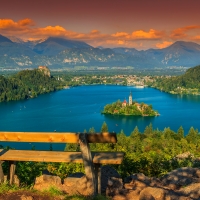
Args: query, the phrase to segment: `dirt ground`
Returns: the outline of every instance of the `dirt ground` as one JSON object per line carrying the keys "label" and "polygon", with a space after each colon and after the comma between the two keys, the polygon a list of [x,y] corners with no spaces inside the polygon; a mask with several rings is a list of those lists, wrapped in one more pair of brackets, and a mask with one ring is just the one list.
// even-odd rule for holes
{"label": "dirt ground", "polygon": [[17,191],[15,192],[11,192],[5,193],[0,195],[0,200],[60,200],[64,198],[58,197],[54,197],[47,195],[40,194],[28,191]]}

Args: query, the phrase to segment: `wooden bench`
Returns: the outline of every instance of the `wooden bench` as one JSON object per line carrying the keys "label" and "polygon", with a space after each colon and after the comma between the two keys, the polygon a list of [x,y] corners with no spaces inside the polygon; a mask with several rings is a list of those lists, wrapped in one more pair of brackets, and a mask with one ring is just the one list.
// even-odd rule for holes
{"label": "wooden bench", "polygon": [[[90,150],[89,143],[117,143],[117,138],[115,133],[95,133],[89,134],[83,133],[61,132],[0,132],[0,141],[13,142],[30,142],[53,143],[79,143],[81,152],[48,151],[26,150],[10,150],[0,149],[0,165],[5,161],[9,161],[9,169],[10,167],[8,178],[11,185],[13,182],[16,165],[16,161],[24,161],[47,162],[64,162],[68,163],[70,162],[79,163],[83,163],[85,168],[85,172],[88,183],[88,187],[93,195],[101,192],[101,164],[121,164],[124,154],[120,152],[91,152]],[[0,179],[3,180],[4,175],[1,166],[0,169]]]}

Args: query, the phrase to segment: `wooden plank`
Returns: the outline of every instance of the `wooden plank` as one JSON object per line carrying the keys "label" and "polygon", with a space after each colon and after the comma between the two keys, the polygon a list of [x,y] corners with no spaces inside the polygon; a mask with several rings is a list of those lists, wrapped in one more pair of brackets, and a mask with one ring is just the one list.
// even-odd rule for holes
{"label": "wooden plank", "polygon": [[[23,150],[4,150],[0,149],[0,160],[5,161],[13,160],[16,161],[25,161],[46,162],[63,162],[70,163],[68,162],[79,163],[83,163],[82,155],[81,152],[71,152],[51,151],[43,151]],[[124,156],[124,153],[116,152],[92,152],[93,163],[98,164],[121,164],[122,161]]]}
{"label": "wooden plank", "polygon": [[11,186],[14,182],[14,178],[16,166],[16,162],[14,161],[9,161],[9,168],[8,179],[10,183]]}
{"label": "wooden plank", "polygon": [[[35,142],[54,143],[78,143],[79,141],[79,134],[81,133],[67,132],[20,132],[0,132],[0,141],[7,141],[18,142]],[[87,134],[87,139],[89,143],[116,143],[117,141],[116,133],[95,133],[93,134]]]}
{"label": "wooden plank", "polygon": [[56,132],[57,133],[53,132],[0,132],[0,141],[4,141],[21,142],[42,142],[55,143],[53,142],[60,143],[78,143],[79,139],[79,135],[78,133],[74,133],[62,132],[64,133]]}
{"label": "wooden plank", "polygon": [[95,173],[96,185],[96,193],[101,194],[101,164],[96,164],[94,165],[95,169]]}
{"label": "wooden plank", "polygon": [[87,141],[87,137],[86,134],[80,134],[80,138],[79,142],[81,151],[82,153],[83,161],[85,169],[86,178],[88,183],[87,182],[87,187],[88,195],[93,196],[97,195],[96,194],[96,183],[95,176],[94,167],[92,159],[92,157],[89,145]]}
{"label": "wooden plank", "polygon": [[125,153],[119,152],[97,152],[94,154],[93,163],[106,164],[121,164],[123,160],[124,154]]}
{"label": "wooden plank", "polygon": [[91,134],[87,134],[87,139],[89,143],[117,143],[117,140],[116,133],[111,133],[106,132],[102,133],[97,133]]}
{"label": "wooden plank", "polygon": [[81,152],[66,152],[42,151],[35,151],[17,150],[5,150],[0,152],[0,160],[9,161],[9,160],[22,161],[26,161],[45,162],[65,162],[70,163],[68,162],[79,163],[83,163],[82,155]]}
{"label": "wooden plank", "polygon": [[3,161],[0,161],[0,183],[3,183],[4,181],[4,175],[2,167]]}

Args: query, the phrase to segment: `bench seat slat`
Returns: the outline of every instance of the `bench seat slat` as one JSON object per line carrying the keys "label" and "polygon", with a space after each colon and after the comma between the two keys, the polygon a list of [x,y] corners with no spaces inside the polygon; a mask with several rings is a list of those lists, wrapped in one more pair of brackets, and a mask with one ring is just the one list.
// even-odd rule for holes
{"label": "bench seat slat", "polygon": [[[23,132],[0,132],[0,141],[13,142],[33,142],[52,143],[79,143],[79,135],[78,133],[68,132]],[[116,133],[110,133],[104,132],[106,133],[92,133],[87,135],[87,141],[90,143],[116,143],[117,141]]]}
{"label": "bench seat slat", "polygon": [[[1,148],[0,153],[0,160],[5,161],[11,160],[16,161],[25,161],[46,162],[64,162],[68,163],[70,162],[77,163],[83,163],[82,156],[81,152],[71,152],[51,151],[46,151],[16,150],[2,150]],[[92,152],[93,162],[93,163],[100,164],[121,164],[121,163],[123,159],[124,153],[116,152]]]}

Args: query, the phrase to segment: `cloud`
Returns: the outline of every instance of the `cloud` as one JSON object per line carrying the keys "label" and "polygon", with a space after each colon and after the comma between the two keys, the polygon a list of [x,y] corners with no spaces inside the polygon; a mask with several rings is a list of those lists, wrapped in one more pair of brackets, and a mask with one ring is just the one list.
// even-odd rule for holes
{"label": "cloud", "polygon": [[198,25],[193,25],[191,26],[187,26],[179,28],[176,29],[171,32],[170,37],[172,39],[182,39],[186,38],[190,36],[191,35],[187,33],[192,30],[196,30],[200,29],[200,26]]}
{"label": "cloud", "polygon": [[173,42],[167,41],[163,41],[162,43],[158,43],[157,42],[156,47],[160,49],[165,48],[171,45]]}
{"label": "cloud", "polygon": [[191,39],[195,41],[200,41],[200,35],[196,35],[196,36]]}
{"label": "cloud", "polygon": [[53,26],[49,25],[45,27],[39,27],[32,19],[26,18],[18,21],[14,21],[11,19],[0,19],[0,34],[7,36],[13,36],[20,38],[24,40],[36,40],[45,38],[50,37],[61,37],[69,39],[84,41],[93,46],[97,46],[112,47],[122,46],[131,48],[146,49],[154,47],[160,48],[164,48],[168,46],[173,42],[177,40],[187,40],[200,41],[200,26],[198,25],[188,26],[175,29],[170,32],[156,30],[152,28],[146,31],[144,30],[137,30],[130,32],[121,31],[109,34],[101,33],[99,30],[95,29],[87,33],[76,32],[71,30],[68,30],[63,27],[59,25]]}
{"label": "cloud", "polygon": [[0,19],[0,29],[9,29],[17,26],[17,23],[10,19]]}
{"label": "cloud", "polygon": [[157,39],[161,38],[166,34],[162,31],[158,31],[153,29],[151,29],[147,32],[143,31],[144,30],[140,30],[133,32],[132,33],[131,38],[134,39]]}
{"label": "cloud", "polygon": [[24,18],[26,19],[19,20],[18,23],[19,26],[24,26],[22,27],[27,26],[35,26],[35,22],[32,20],[28,18]]}
{"label": "cloud", "polygon": [[15,22],[11,19],[0,19],[0,30],[23,30],[23,29],[28,27],[29,26],[33,26],[35,25],[34,21],[28,18],[25,19],[21,20],[20,20],[17,22]]}
{"label": "cloud", "polygon": [[130,40],[145,39],[157,39],[161,38],[166,34],[162,31],[158,31],[153,29],[151,29],[147,32],[143,30],[139,30],[135,31],[130,34],[125,32],[118,32],[114,34],[110,35],[113,37],[118,38],[122,38]]}
{"label": "cloud", "polygon": [[123,32],[117,32],[117,33],[110,35],[113,37],[123,37],[127,38],[130,37],[129,33]]}

